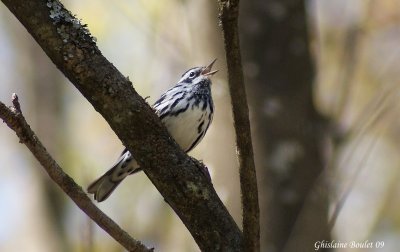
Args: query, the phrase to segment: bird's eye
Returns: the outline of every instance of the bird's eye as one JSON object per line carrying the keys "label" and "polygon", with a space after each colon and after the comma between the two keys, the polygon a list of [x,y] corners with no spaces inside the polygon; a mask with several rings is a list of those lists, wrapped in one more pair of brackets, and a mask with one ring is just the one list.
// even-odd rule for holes
{"label": "bird's eye", "polygon": [[193,73],[192,71],[189,75],[189,77],[193,78],[195,75],[194,71]]}

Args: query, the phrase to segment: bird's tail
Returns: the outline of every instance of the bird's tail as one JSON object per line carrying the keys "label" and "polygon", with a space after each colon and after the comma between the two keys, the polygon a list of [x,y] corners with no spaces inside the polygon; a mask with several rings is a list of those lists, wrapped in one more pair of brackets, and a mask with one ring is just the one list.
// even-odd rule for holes
{"label": "bird's tail", "polygon": [[99,202],[103,201],[109,197],[110,195],[121,182],[128,174],[121,174],[121,176],[118,176],[120,166],[117,164],[111,168],[103,175],[92,183],[89,186],[87,190],[89,194],[94,194],[94,199],[98,201]]}
{"label": "bird's tail", "polygon": [[[141,167],[133,167],[128,164],[125,159],[120,160],[103,175],[92,183],[89,186],[87,190],[89,194],[94,194],[94,199],[101,202],[107,199],[115,189],[127,176],[135,173],[141,171]],[[138,164],[135,162],[136,166]]]}

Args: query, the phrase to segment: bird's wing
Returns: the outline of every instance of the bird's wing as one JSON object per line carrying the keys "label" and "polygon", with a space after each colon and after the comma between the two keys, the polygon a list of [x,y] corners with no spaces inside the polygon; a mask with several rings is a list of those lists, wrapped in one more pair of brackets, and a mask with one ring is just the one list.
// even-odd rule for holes
{"label": "bird's wing", "polygon": [[180,106],[183,104],[178,101],[180,101],[184,98],[186,94],[185,89],[182,89],[181,85],[177,85],[168,90],[154,103],[153,107],[156,113],[161,119],[163,118],[172,112],[177,109],[180,109]]}

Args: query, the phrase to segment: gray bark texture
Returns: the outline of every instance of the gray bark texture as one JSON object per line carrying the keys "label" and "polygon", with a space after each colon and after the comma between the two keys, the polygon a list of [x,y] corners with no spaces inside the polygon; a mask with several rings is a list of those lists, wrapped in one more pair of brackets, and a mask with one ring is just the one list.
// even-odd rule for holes
{"label": "gray bark texture", "polygon": [[244,247],[245,251],[251,251],[255,252],[260,250],[260,235],[259,208],[257,178],[254,157],[247,99],[246,90],[243,74],[238,25],[239,11],[239,0],[234,1],[219,1],[220,5],[220,19],[224,37],[228,71],[229,87],[230,92],[236,138],[236,146],[239,163],[239,168],[241,191],[241,195],[243,214],[243,227]]}

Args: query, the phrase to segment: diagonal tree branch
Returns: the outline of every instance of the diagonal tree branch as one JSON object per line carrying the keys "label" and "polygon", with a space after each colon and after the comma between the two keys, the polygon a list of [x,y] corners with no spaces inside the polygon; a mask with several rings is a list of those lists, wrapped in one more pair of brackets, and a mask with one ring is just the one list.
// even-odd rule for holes
{"label": "diagonal tree branch", "polygon": [[19,138],[21,143],[25,144],[46,171],[52,180],[73,200],[75,204],[112,237],[129,251],[135,251],[140,252],[153,251],[153,249],[148,249],[140,242],[134,239],[123,230],[111,219],[92,203],[80,186],[76,184],[74,180],[68,176],[50,155],[30,127],[23,116],[17,96],[14,93],[12,99],[13,106],[9,108],[0,101],[0,118],[16,133]]}
{"label": "diagonal tree branch", "polygon": [[229,85],[236,136],[236,140],[238,156],[240,168],[240,179],[242,199],[243,215],[243,224],[244,248],[249,251],[260,251],[260,245],[259,207],[257,182],[253,150],[250,127],[249,115],[241,59],[238,29],[239,0],[232,1],[220,1],[220,19],[222,26],[225,42],[225,49],[228,69]]}
{"label": "diagonal tree branch", "polygon": [[217,195],[211,183],[201,170],[207,169],[199,162],[186,155],[172,139],[165,128],[145,100],[136,93],[130,81],[126,78],[101,54],[89,32],[58,0],[1,0],[26,28],[53,62],[106,120],[123,143],[135,157],[149,178],[181,219],[203,251],[240,251],[242,244],[242,234],[231,216]]}

